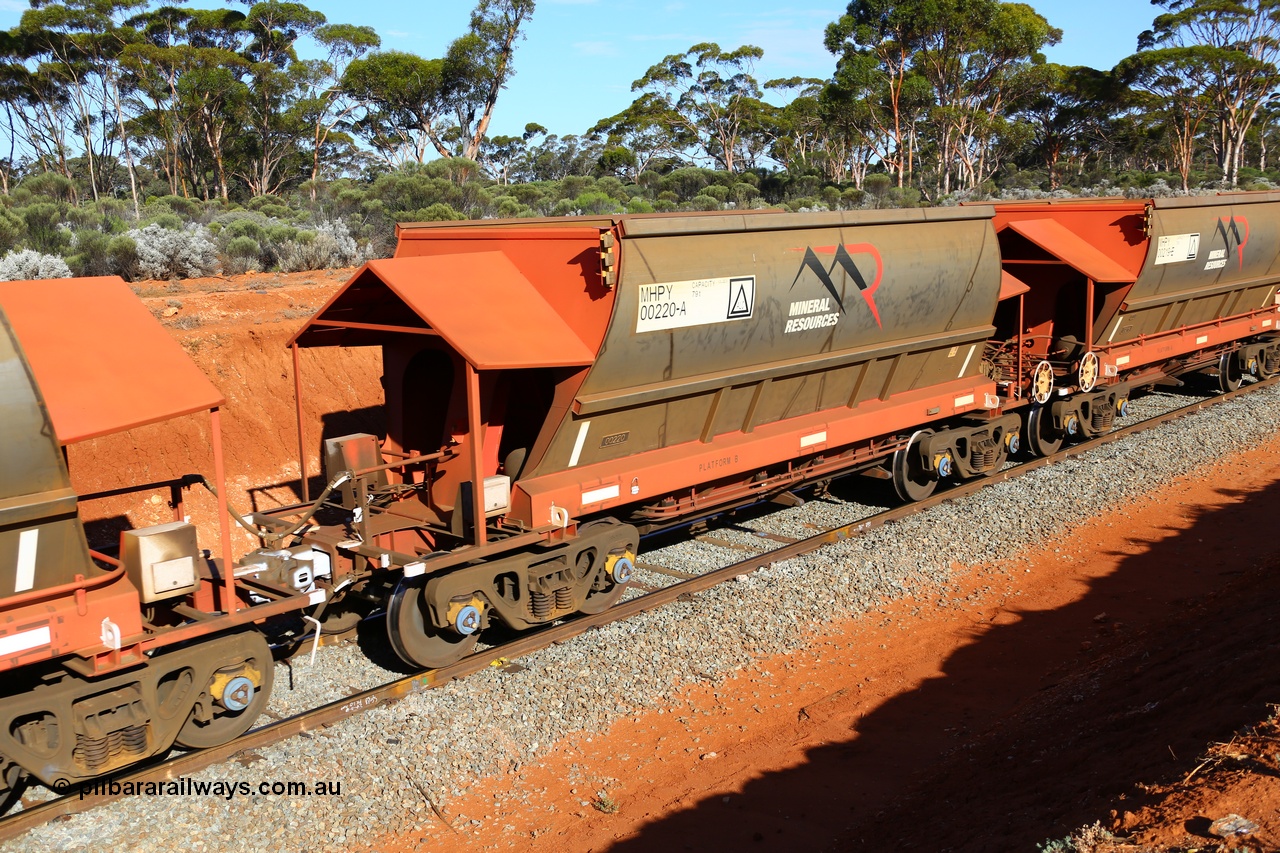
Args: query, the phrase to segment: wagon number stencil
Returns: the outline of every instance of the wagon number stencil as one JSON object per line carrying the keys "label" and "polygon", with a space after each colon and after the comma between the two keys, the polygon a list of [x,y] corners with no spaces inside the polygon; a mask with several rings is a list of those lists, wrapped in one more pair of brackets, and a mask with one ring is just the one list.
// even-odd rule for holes
{"label": "wagon number stencil", "polygon": [[756,281],[754,276],[739,276],[668,282],[639,285],[636,332],[640,333],[749,319],[754,315]]}

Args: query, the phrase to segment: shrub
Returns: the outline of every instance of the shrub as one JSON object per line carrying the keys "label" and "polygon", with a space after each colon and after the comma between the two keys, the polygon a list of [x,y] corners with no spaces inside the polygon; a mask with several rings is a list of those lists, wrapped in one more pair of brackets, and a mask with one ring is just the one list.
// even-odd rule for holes
{"label": "shrub", "polygon": [[27,235],[27,245],[38,251],[51,254],[61,253],[70,243],[70,233],[61,226],[63,218],[63,206],[48,202],[38,202],[19,209],[18,213],[25,222]]}
{"label": "shrub", "polygon": [[184,226],[182,218],[176,214],[167,211],[158,213],[154,215],[146,217],[149,224],[171,231],[181,231]]}
{"label": "shrub", "polygon": [[[350,266],[360,263],[362,259],[357,243],[350,235],[345,223],[339,220],[320,223],[314,232],[301,232],[298,240],[286,242],[282,248],[279,266],[282,271],[291,272]],[[310,239],[303,239],[304,234],[311,234]]]}
{"label": "shrub", "polygon": [[23,188],[37,196],[41,196],[64,202],[71,202],[76,198],[75,184],[65,176],[50,172],[45,172],[28,178],[22,182]]}
{"label": "shrub", "polygon": [[199,203],[186,198],[174,195],[167,195],[157,200],[157,201],[167,205],[172,212],[186,219],[190,220],[199,218],[201,211]]}
{"label": "shrub", "polygon": [[750,183],[744,181],[736,183],[729,189],[728,194],[737,205],[744,206],[753,199],[759,197],[760,193],[756,186]]}
{"label": "shrub", "polygon": [[141,277],[137,249],[134,240],[126,235],[120,235],[111,239],[107,247],[107,252],[113,267],[121,276],[130,281],[134,281]]}
{"label": "shrub", "polygon": [[704,188],[700,194],[713,198],[722,203],[729,198],[730,188],[717,184],[713,184]]}
{"label": "shrub", "polygon": [[496,198],[495,212],[498,218],[514,218],[532,215],[532,211],[527,207],[521,204],[515,197],[504,195]]}
{"label": "shrub", "polygon": [[411,213],[409,219],[401,218],[400,221],[418,221],[422,222],[435,221],[464,220],[466,217],[451,206],[444,203],[437,203]]}
{"label": "shrub", "polygon": [[241,274],[252,271],[256,272],[262,269],[260,258],[263,250],[256,240],[248,236],[237,236],[227,242],[223,250],[224,256],[223,266],[225,271],[231,274]]}
{"label": "shrub", "polygon": [[17,213],[5,208],[0,208],[0,252],[7,252],[17,247],[21,242],[25,234],[26,226],[24,220]]}
{"label": "shrub", "polygon": [[0,280],[13,281],[39,279],[66,278],[72,277],[71,270],[63,259],[55,255],[44,254],[30,249],[9,252],[0,261]]}
{"label": "shrub", "polygon": [[107,235],[95,230],[83,230],[75,233],[72,246],[72,254],[67,260],[69,266],[77,276],[99,276],[110,275],[116,272],[108,251],[110,239]]}
{"label": "shrub", "polygon": [[573,205],[580,214],[590,215],[611,214],[619,211],[622,207],[617,200],[604,192],[594,190],[580,193],[573,201]]}
{"label": "shrub", "polygon": [[279,219],[288,219],[294,214],[287,206],[278,203],[263,205],[258,208],[258,212],[266,216]]}
{"label": "shrub", "polygon": [[712,182],[709,177],[715,173],[697,168],[687,167],[674,170],[663,178],[659,184],[662,190],[676,193],[682,199],[691,198],[699,194],[701,190]]}
{"label": "shrub", "polygon": [[217,248],[209,238],[207,230],[201,226],[193,225],[179,231],[167,230],[156,223],[143,228],[129,231],[127,236],[132,239],[136,249],[138,270],[142,277],[154,279],[183,278],[210,274],[218,269]]}

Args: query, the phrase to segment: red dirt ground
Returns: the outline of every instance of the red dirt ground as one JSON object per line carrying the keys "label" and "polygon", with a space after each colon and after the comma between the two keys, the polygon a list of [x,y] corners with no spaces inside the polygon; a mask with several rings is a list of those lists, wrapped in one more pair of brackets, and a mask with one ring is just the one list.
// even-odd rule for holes
{"label": "red dirt ground", "polygon": [[[558,853],[599,850],[1027,850],[1095,822],[1124,839],[1084,850],[1280,849],[1280,743],[1268,703],[1280,702],[1275,653],[1280,641],[1274,529],[1280,498],[1279,442],[1212,468],[1108,517],[1093,519],[1073,535],[1009,570],[961,566],[953,589],[919,589],[912,598],[814,638],[805,652],[759,662],[721,685],[688,688],[677,706],[621,720],[607,733],[583,733],[556,745],[541,763],[477,785],[468,796],[443,805],[442,817],[414,835],[369,840],[377,848],[554,850]],[[144,284],[140,295],[225,394],[224,435],[233,502],[241,508],[292,502],[299,488],[289,338],[350,274],[350,270]],[[212,472],[207,416],[195,416],[70,448],[72,479],[81,492],[122,484],[105,470],[131,470],[155,481],[193,471]],[[319,350],[302,353],[309,472],[317,479],[321,436],[380,429],[380,362],[372,351]],[[134,526],[169,520],[163,497],[142,495],[99,503],[99,535],[112,536],[125,517]],[[1234,812],[1260,824],[1256,834],[1226,843],[1207,834],[1209,822]],[[188,502],[206,548],[214,543],[212,500],[196,495]]]}

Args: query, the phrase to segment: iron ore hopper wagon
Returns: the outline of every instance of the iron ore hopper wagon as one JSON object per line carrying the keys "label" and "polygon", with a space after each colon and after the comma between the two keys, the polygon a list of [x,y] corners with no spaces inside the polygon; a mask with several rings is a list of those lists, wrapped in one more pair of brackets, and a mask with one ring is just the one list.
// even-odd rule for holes
{"label": "iron ore hopper wagon", "polygon": [[[763,500],[867,466],[882,466],[905,498],[922,498],[941,477],[973,477],[999,468],[1017,444],[1019,417],[1004,411],[1018,389],[997,384],[983,365],[1003,282],[990,207],[862,213],[660,216],[401,226],[396,257],[366,264],[294,338],[295,346],[381,346],[388,422],[385,442],[362,434],[327,441],[330,484],[340,491],[349,522],[340,529],[308,531],[305,541],[332,570],[329,581],[360,595],[398,578],[388,594],[388,629],[398,653],[419,666],[441,665],[467,652],[491,620],[522,630],[578,611],[595,612],[617,601],[630,577],[640,533]],[[252,520],[291,533],[294,507]]]}
{"label": "iron ore hopper wagon", "polygon": [[1025,432],[1030,451],[1048,455],[1071,437],[1092,437],[1109,431],[1134,390],[1159,383],[1182,384],[1178,377],[1197,372],[1211,373],[1223,392],[1238,388],[1245,374],[1264,379],[1280,371],[1280,337],[1276,332],[1280,270],[1280,193],[1235,193],[1196,198],[1071,200],[997,205],[995,221],[1005,272],[1030,286],[1022,297],[1002,306],[996,317],[998,345],[987,355],[995,373],[1020,385],[1029,404]]}

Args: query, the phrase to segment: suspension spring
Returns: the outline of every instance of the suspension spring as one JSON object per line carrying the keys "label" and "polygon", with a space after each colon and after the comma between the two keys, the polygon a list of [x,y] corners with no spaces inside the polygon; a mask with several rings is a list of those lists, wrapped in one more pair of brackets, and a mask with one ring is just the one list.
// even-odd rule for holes
{"label": "suspension spring", "polygon": [[73,756],[75,760],[91,769],[95,769],[105,763],[109,755],[109,737],[93,738],[79,732],[76,737],[76,746],[73,751]]}
{"label": "suspension spring", "polygon": [[147,734],[145,725],[135,725],[124,729],[122,735],[123,744],[126,751],[136,754],[144,752],[147,744]]}
{"label": "suspension spring", "polygon": [[536,618],[543,619],[549,617],[552,609],[553,597],[549,594],[544,592],[532,591],[530,597],[530,606],[532,615]]}
{"label": "suspension spring", "polygon": [[556,590],[554,595],[555,599],[555,608],[559,611],[567,611],[571,609],[573,605],[573,598],[572,589],[568,587],[563,587]]}
{"label": "suspension spring", "polygon": [[1108,430],[1113,426],[1115,415],[1115,409],[1111,406],[1099,406],[1094,408],[1091,414],[1091,423],[1092,429],[1096,432]]}

